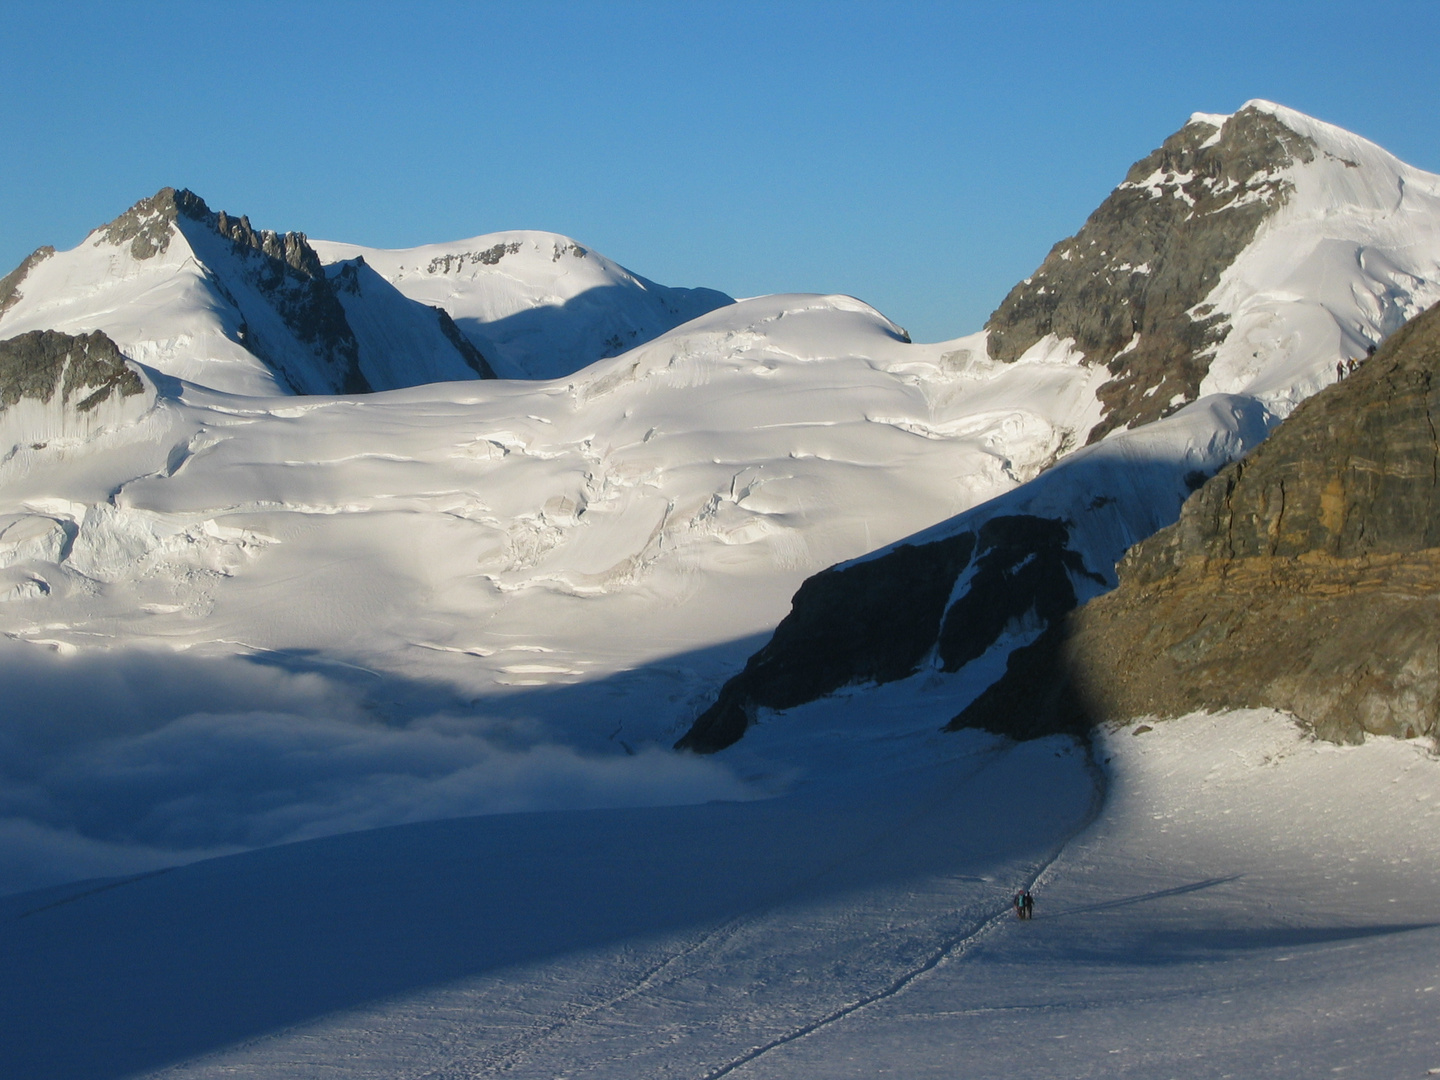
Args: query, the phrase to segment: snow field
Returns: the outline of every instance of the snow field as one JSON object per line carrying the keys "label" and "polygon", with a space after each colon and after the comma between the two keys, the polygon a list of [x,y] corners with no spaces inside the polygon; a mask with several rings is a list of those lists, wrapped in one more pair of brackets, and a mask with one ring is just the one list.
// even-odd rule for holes
{"label": "snow field", "polygon": [[[1440,866],[1430,841],[1440,784],[1428,746],[1380,739],[1349,749],[1313,743],[1280,714],[1245,712],[1128,726],[1097,737],[1110,795],[1096,819],[1096,774],[1079,748],[1059,738],[1015,746],[977,733],[937,734],[935,689],[915,680],[766,718],[735,765],[755,785],[789,783],[775,798],[684,807],[493,816],[420,824],[266,849],[133,879],[56,888],[0,901],[10,971],[3,1015],[28,1036],[0,1041],[9,1074],[66,1077],[514,1076],[525,1077],[1055,1076],[1419,1076],[1435,1065]],[[1036,919],[1020,924],[1007,912],[1010,892],[1034,880]]]}

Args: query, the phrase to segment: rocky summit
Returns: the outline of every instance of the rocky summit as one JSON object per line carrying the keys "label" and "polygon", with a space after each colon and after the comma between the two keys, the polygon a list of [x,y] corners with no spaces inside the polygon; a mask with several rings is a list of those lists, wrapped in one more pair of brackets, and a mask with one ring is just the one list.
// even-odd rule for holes
{"label": "rocky summit", "polygon": [[[1138,615],[1131,631],[1097,632],[1085,647],[1110,656],[1115,679],[1081,702],[1064,670],[1090,613],[1067,622],[1066,614],[1117,585],[1116,566],[1128,549],[1176,521],[1187,496],[1261,443],[1280,421],[1440,298],[1440,183],[1362,139],[1269,102],[1253,101],[1229,117],[1199,114],[1138,163],[1075,235],[1057,244],[1040,268],[1008,294],[968,351],[961,366],[989,372],[1069,365],[1089,378],[1084,406],[1051,431],[1052,456],[1016,486],[888,549],[834,568],[805,583],[773,638],[699,715],[679,746],[706,752],[732,743],[765,709],[786,710],[853,684],[882,683],[919,675],[944,692],[953,727],[979,726],[1016,737],[1087,731],[1095,718],[1215,705],[1278,704],[1337,739],[1364,732],[1420,730],[1399,719],[1436,664],[1418,659],[1424,636],[1392,642],[1397,660],[1340,662],[1314,652],[1335,646],[1353,657],[1368,637],[1409,634],[1416,620],[1360,598],[1383,583],[1423,579],[1430,541],[1381,542],[1372,515],[1423,513],[1370,505],[1347,525],[1356,536],[1327,546],[1312,535],[1300,546],[1290,478],[1262,506],[1281,540],[1243,564],[1277,585],[1273,602],[1291,604],[1270,628],[1256,624],[1252,643],[1265,663],[1312,655],[1315,668],[1285,676],[1238,672],[1230,685],[1205,665],[1233,666],[1247,631],[1207,612],[1208,598],[1186,600],[1172,640],[1158,646]],[[1345,440],[1319,438],[1301,473],[1351,476],[1323,498],[1329,523],[1363,490],[1355,465],[1331,460],[1342,449],[1384,473],[1400,448],[1434,439],[1424,424],[1391,418],[1377,427],[1354,426]],[[1347,400],[1394,362],[1388,349],[1342,387]],[[1309,625],[1306,606],[1323,593],[1343,633]],[[1148,667],[1154,648],[1173,648],[1194,677]],[[1377,391],[1386,409],[1420,408],[1397,390]],[[1270,696],[1220,692],[1258,681],[1275,690]],[[1245,589],[1236,589],[1236,619],[1245,614]],[[1130,602],[1126,592],[1093,610]],[[1431,464],[1402,466],[1428,478]]]}
{"label": "rocky summit", "polygon": [[1039,268],[1011,291],[986,323],[988,352],[996,359],[1014,361],[1048,335],[1072,341],[1087,363],[1107,365],[1112,377],[1099,391],[1105,416],[1088,434],[1092,443],[1112,430],[1155,420],[1196,399],[1217,345],[1231,328],[1224,314],[1203,303],[1223,273],[1253,239],[1260,224],[1281,206],[1293,188],[1284,171],[1296,162],[1312,162],[1318,150],[1313,140],[1291,129],[1274,114],[1252,105],[1227,118],[1196,118],[1131,167],[1125,179],[1090,216],[1078,233],[1056,244]]}
{"label": "rocky summit", "polygon": [[1057,730],[1140,716],[1176,716],[1198,711],[1264,706],[1288,711],[1325,739],[1357,743],[1368,733],[1414,738],[1440,729],[1440,311],[1439,305],[1407,325],[1352,375],[1306,402],[1252,455],[1211,479],[1185,504],[1178,522],[1133,549],[1120,566],[1120,587],[1070,615],[1041,640],[1012,654],[1006,675],[955,719],[953,726],[993,726],[1017,710],[1038,730]]}

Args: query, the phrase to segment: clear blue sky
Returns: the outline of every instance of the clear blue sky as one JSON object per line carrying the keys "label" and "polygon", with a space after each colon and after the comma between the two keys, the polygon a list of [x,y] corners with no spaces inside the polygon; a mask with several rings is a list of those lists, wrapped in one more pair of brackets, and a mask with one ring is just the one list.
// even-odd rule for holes
{"label": "clear blue sky", "polygon": [[255,225],[376,246],[406,246],[519,227],[561,231],[664,284],[713,286],[738,296],[778,291],[848,292],[873,303],[924,341],[975,331],[1013,283],[1033,270],[1054,242],[1074,231],[1130,165],[1197,111],[1231,112],[1250,97],[1267,97],[1363,134],[1418,167],[1440,172],[1440,3],[562,3],[21,3],[0,1],[0,275],[40,244],[72,247],[91,229],[164,185],[192,187],[215,208],[249,215]]}

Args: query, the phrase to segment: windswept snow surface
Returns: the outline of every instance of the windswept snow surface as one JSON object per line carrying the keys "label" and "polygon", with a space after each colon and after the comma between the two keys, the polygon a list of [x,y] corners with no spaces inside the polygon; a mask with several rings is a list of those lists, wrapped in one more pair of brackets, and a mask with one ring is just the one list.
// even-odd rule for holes
{"label": "windswept snow surface", "polygon": [[670,288],[650,281],[562,235],[532,231],[512,231],[408,249],[373,249],[339,242],[312,241],[312,245],[326,264],[359,257],[407,298],[444,309],[504,378],[556,378],[566,376],[599,359],[617,355],[731,301],[727,295],[711,289]]}
{"label": "windswept snow surface", "polygon": [[[1428,746],[1380,739],[1347,749],[1309,741],[1285,717],[1267,712],[1201,716],[1100,734],[1093,767],[1082,749],[1059,737],[1016,746],[976,732],[941,737],[916,683],[809,705],[748,734],[734,767],[756,785],[784,772],[793,786],[777,798],[686,807],[490,816],[359,833],[193,864],[167,872],[63,887],[1,900],[0,1073],[70,1080],[134,1077],[615,1077],[1034,1077],[1421,1076],[1439,1065],[1440,862],[1432,844],[1440,775]],[[1013,889],[1034,884],[1036,918],[1021,924],[1007,910]],[[1096,816],[1102,769],[1110,795]]]}
{"label": "windswept snow surface", "polygon": [[1227,315],[1231,329],[1212,362],[1199,393],[1242,393],[1253,397],[1282,419],[1301,401],[1336,378],[1336,359],[1359,358],[1410,318],[1440,300],[1440,177],[1409,166],[1366,139],[1274,103],[1256,99],[1246,104],[1267,112],[1315,144],[1313,162],[1297,162],[1283,172],[1293,187],[1280,211],[1263,223],[1255,239],[1223,275],[1204,303]]}

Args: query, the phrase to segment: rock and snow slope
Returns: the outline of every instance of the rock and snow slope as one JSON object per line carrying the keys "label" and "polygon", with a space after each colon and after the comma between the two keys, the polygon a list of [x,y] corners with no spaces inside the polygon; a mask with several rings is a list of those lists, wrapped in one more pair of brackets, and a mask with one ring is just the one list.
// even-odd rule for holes
{"label": "rock and snow slope", "polygon": [[1305,402],[1263,446],[1204,485],[1186,504],[1177,523],[1131,549],[1120,567],[1120,587],[1074,613],[1031,649],[1013,656],[1005,675],[962,719],[1021,713],[1042,728],[1064,726],[1057,713],[1092,722],[1149,714],[1173,716],[1204,708],[1272,707],[1285,710],[1328,738],[1360,742],[1367,734],[1435,736],[1440,725],[1440,490],[1437,486],[1440,345],[1439,305],[1408,323],[1352,376]]}
{"label": "rock and snow slope", "polygon": [[[1033,277],[1016,287],[991,319],[985,346],[1003,360],[1067,356],[1097,376],[1095,422],[1085,437],[1104,436],[1020,488],[909,539],[896,551],[875,553],[798,593],[791,618],[700,718],[681,745],[711,751],[733,743],[763,708],[787,708],[851,681],[896,678],[922,667],[958,674],[977,694],[1000,673],[1009,650],[1035,640],[1058,615],[1115,584],[1114,565],[1128,547],[1175,520],[1185,496],[1221,465],[1242,455],[1301,400],[1337,379],[1336,363],[1356,357],[1440,296],[1440,178],[1414,170],[1356,136],[1270,103],[1253,101],[1231,117],[1199,116],[1140,164],[1075,237],[1059,243]],[[899,641],[885,615],[888,593],[910,595],[927,612],[925,633],[910,635],[883,671],[870,660]],[[1048,730],[1027,711],[1010,711],[1006,724],[1015,735]],[[848,625],[846,643],[819,642],[806,627]]]}
{"label": "rock and snow slope", "polygon": [[1009,361],[1036,347],[1073,349],[1091,364],[1105,364],[1112,377],[1099,391],[1105,417],[1089,438],[1162,417],[1208,393],[1246,394],[1281,416],[1333,378],[1335,358],[1357,357],[1437,299],[1440,187],[1435,176],[1411,168],[1364,139],[1271,102],[1251,101],[1230,117],[1201,114],[1136,165],[1076,235],[1059,243],[1032,276],[1016,286],[987,322],[989,354]]}

